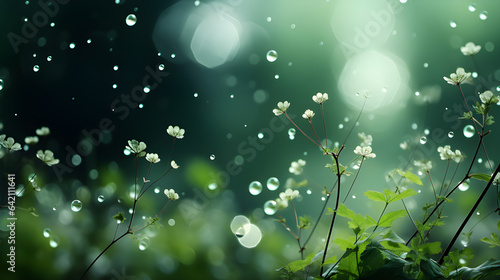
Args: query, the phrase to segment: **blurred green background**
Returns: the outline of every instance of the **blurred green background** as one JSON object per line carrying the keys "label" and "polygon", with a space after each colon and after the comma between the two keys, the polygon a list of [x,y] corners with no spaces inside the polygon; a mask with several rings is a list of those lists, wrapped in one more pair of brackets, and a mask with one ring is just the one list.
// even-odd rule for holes
{"label": "blurred green background", "polygon": [[[297,131],[294,138],[288,132],[292,125],[271,114],[278,101],[288,100],[294,121],[309,134],[310,129],[301,115],[308,108],[316,112],[314,123],[319,135],[324,135],[318,109],[310,98],[317,92],[327,92],[330,98],[324,105],[329,142],[343,143],[353,127],[342,161],[346,164],[354,158],[353,149],[361,143],[357,133],[372,134],[375,159],[367,161],[346,203],[355,212],[377,216],[382,207],[368,201],[362,192],[394,187],[384,179],[389,170],[406,167],[415,160],[433,160],[433,181],[442,182],[447,163],[438,159],[437,146],[450,145],[469,156],[459,167],[452,184],[456,184],[469,166],[479,137],[466,138],[462,131],[468,123],[457,119],[465,111],[459,90],[442,79],[460,67],[476,75],[463,89],[471,106],[478,92],[500,90],[499,46],[500,4],[494,1],[367,1],[264,1],[234,0],[212,1],[61,1],[0,1],[0,132],[24,145],[23,139],[45,125],[52,133],[36,144],[1,159],[2,181],[7,182],[7,173],[15,173],[17,185],[26,184],[29,176],[37,172],[36,182],[42,191],[30,191],[16,202],[16,274],[8,273],[5,261],[1,266],[2,279],[75,279],[112,239],[116,226],[111,216],[120,211],[127,213],[133,202],[128,193],[134,182],[135,162],[123,153],[127,140],[135,139],[146,142],[148,152],[158,153],[162,161],[151,172],[151,179],[160,176],[172,157],[180,166],[157,184],[139,202],[136,225],[144,225],[143,217],[155,216],[167,202],[162,189],[174,188],[182,198],[168,205],[159,222],[161,227],[141,232],[137,239],[125,238],[113,246],[93,267],[87,279],[276,279],[280,274],[274,270],[299,257],[295,241],[273,217],[264,213],[263,204],[278,197],[288,178],[309,183],[301,192],[302,200],[296,203],[298,212],[316,218],[322,206],[322,186],[331,187],[335,178],[324,166],[332,161]],[[498,207],[496,191],[491,191],[465,230],[475,225],[470,246],[476,251],[475,265],[500,254],[478,240],[496,230],[497,214],[486,216]],[[454,194],[444,213],[447,227],[435,230],[430,238],[446,245],[486,184],[471,180],[469,190]],[[244,215],[262,231],[262,238],[255,248],[243,247],[230,229],[231,220],[238,215]],[[429,182],[424,176],[420,195],[406,201],[415,218],[421,217],[421,207],[434,198]],[[499,162],[497,123],[484,143],[493,167]],[[45,167],[35,156],[38,149],[50,149],[61,162],[57,167]],[[328,224],[324,218],[313,237],[310,250],[322,248]],[[7,212],[0,211],[2,260],[7,257]],[[483,47],[474,62],[459,51],[469,40]],[[185,138],[177,140],[171,156],[172,139],[165,131],[170,124],[186,129]],[[481,152],[471,172],[491,173],[485,154]],[[397,232],[405,239],[413,232],[408,218],[396,221]],[[301,176],[289,173],[290,162],[302,159],[307,163]],[[259,180],[265,188],[258,196],[249,193],[250,182]],[[281,186],[273,192],[264,186],[270,176],[278,178]],[[139,162],[138,181],[147,175],[149,164],[143,158]],[[71,210],[70,203],[77,198],[84,205],[78,213]],[[38,218],[21,209],[36,207]],[[147,237],[147,249],[139,250],[139,242]],[[279,214],[292,221],[290,208]],[[358,121],[365,94],[370,95]],[[1,205],[6,203],[7,191],[1,191]],[[457,166],[451,163],[447,181]],[[402,150],[399,144],[406,141],[410,149]],[[47,227],[51,233],[47,238],[42,234]],[[270,57],[265,54],[272,50],[278,54]],[[420,145],[421,136],[428,138]]]}

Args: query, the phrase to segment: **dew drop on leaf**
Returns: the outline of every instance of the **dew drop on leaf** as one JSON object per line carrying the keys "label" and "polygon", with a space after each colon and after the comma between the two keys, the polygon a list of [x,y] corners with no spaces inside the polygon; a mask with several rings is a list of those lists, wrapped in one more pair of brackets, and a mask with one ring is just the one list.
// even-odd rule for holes
{"label": "dew drop on leaf", "polygon": [[465,181],[463,183],[458,186],[460,187],[458,187],[460,191],[465,191],[469,189],[469,183]]}
{"label": "dew drop on leaf", "polygon": [[145,237],[144,238],[140,240],[139,245],[139,250],[143,251],[147,249],[149,245],[150,241],[149,242],[149,238]]}
{"label": "dew drop on leaf", "polygon": [[252,181],[249,185],[249,190],[250,194],[254,195],[258,195],[262,192],[263,188],[262,184],[258,181]]}
{"label": "dew drop on leaf", "polygon": [[73,200],[71,204],[71,210],[74,212],[79,212],[82,208],[82,202],[79,200]]}
{"label": "dew drop on leaf", "polygon": [[466,138],[470,138],[474,136],[475,132],[475,130],[473,126],[471,125],[466,125],[463,130],[463,133]]}
{"label": "dew drop on leaf", "polygon": [[277,212],[278,208],[278,207],[277,203],[273,200],[270,200],[266,201],[263,208],[264,208],[264,212],[268,215],[273,215]]}

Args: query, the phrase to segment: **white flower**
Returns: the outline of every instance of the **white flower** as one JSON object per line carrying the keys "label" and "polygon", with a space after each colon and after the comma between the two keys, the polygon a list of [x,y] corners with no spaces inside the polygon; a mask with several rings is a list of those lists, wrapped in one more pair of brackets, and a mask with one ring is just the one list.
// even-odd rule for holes
{"label": "white flower", "polygon": [[441,160],[449,160],[454,159],[455,155],[455,154],[452,150],[451,152],[451,147],[450,145],[446,145],[443,147],[438,147],[437,151],[441,154],[440,155]]}
{"label": "white flower", "polygon": [[373,137],[371,135],[367,135],[364,133],[358,133],[358,137],[363,141],[361,145],[362,146],[368,146],[372,145]]}
{"label": "white flower", "polygon": [[285,102],[278,102],[277,105],[279,109],[273,109],[273,113],[277,116],[281,115],[282,114],[289,108],[290,104],[288,101],[283,101]]}
{"label": "white flower", "polygon": [[460,49],[464,56],[465,55],[472,55],[476,54],[481,50],[481,46],[480,45],[476,45],[472,42],[467,42],[465,46]]}
{"label": "white flower", "polygon": [[136,140],[128,140],[128,143],[129,145],[125,147],[125,148],[133,153],[137,154],[140,157],[144,156],[147,153],[143,150],[145,150],[147,146],[144,142],[140,142]]}
{"label": "white flower", "polygon": [[453,85],[458,85],[463,82],[468,78],[472,75],[471,74],[470,72],[466,73],[464,69],[464,68],[459,67],[458,69],[457,67],[456,73],[452,73],[450,74],[450,78],[447,77],[443,77],[446,82]]}
{"label": "white flower", "polygon": [[489,90],[487,90],[479,95],[481,102],[485,104],[489,104],[498,103],[499,101],[499,97],[493,95],[495,94]]}
{"label": "white flower", "polygon": [[306,165],[306,161],[300,159],[296,162],[294,161],[292,162],[290,167],[289,168],[289,172],[295,174],[295,175],[299,175],[303,172],[303,168],[302,167]]}
{"label": "white flower", "polygon": [[41,150],[38,150],[36,156],[46,164],[49,166],[52,166],[57,164],[61,161],[59,159],[55,159],[54,156],[53,152],[49,150],[46,150],[45,152]]}
{"label": "white flower", "polygon": [[500,171],[495,177],[492,183],[495,185],[499,185],[500,181]]}
{"label": "white flower", "polygon": [[178,169],[179,168],[179,164],[178,166],[177,164],[173,159],[171,162],[171,167],[174,169]]}
{"label": "white flower", "polygon": [[28,144],[35,144],[39,142],[39,138],[36,136],[27,136],[29,137],[25,137],[25,143]]}
{"label": "white flower", "polygon": [[280,199],[282,198],[278,198],[274,201],[276,202],[279,209],[281,210],[288,207],[288,200]]}
{"label": "white flower", "polygon": [[152,163],[158,163],[160,160],[159,156],[157,155],[159,154],[153,153],[147,153],[146,156],[146,160]]}
{"label": "white flower", "polygon": [[174,127],[170,125],[167,129],[167,133],[171,136],[176,138],[181,139],[184,137],[185,131],[184,129],[179,128],[179,126],[176,126]]}
{"label": "white flower", "polygon": [[281,192],[279,195],[280,199],[284,201],[292,200],[296,197],[300,195],[299,191],[298,190],[286,189],[285,192]]}
{"label": "white flower", "polygon": [[16,151],[21,150],[21,146],[19,143],[15,143],[15,140],[11,137],[10,137],[5,140],[2,139],[5,139],[5,135],[1,135],[0,138],[0,144],[7,149],[12,151]]}
{"label": "white flower", "polygon": [[425,171],[430,171],[433,167],[432,161],[414,161],[414,165],[418,167],[420,167]]}
{"label": "white flower", "polygon": [[371,146],[364,146],[366,147],[357,146],[355,150],[354,149],[354,153],[360,155],[364,157],[371,158],[375,158],[376,156],[376,154],[372,153],[372,149]]}
{"label": "white flower", "polygon": [[167,197],[171,200],[175,200],[179,199],[179,195],[172,189],[165,189],[164,192]]}
{"label": "white flower", "polygon": [[461,151],[457,149],[456,151],[455,149],[454,156],[453,154],[452,158],[456,163],[460,163],[465,157],[465,156],[461,154]]}
{"label": "white flower", "polygon": [[313,95],[313,97],[312,98],[315,103],[320,104],[321,104],[328,100],[328,94],[326,93],[322,94],[318,92],[317,94]]}
{"label": "white flower", "polygon": [[42,127],[38,129],[36,129],[36,134],[39,136],[46,136],[50,134],[50,129],[47,127]]}
{"label": "white flower", "polygon": [[310,119],[316,114],[311,110],[309,109],[308,108],[302,116],[305,119]]}

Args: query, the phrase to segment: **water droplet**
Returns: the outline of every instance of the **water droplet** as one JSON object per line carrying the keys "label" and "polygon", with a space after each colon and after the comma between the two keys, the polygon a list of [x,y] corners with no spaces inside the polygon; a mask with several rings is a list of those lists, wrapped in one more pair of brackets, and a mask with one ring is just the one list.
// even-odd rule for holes
{"label": "water droplet", "polygon": [[138,107],[141,109],[144,107],[144,104],[141,103],[141,105],[140,103]]}
{"label": "water droplet", "polygon": [[469,189],[469,183],[466,181],[465,181],[461,184],[460,184],[458,188],[460,189],[458,190],[465,191]]}
{"label": "water droplet", "polygon": [[258,133],[258,135],[257,135],[259,139],[263,139],[264,135],[263,133]]}
{"label": "water droplet", "polygon": [[51,238],[49,242],[49,245],[53,248],[54,248],[58,247],[59,243],[59,238],[55,236]]}
{"label": "water droplet", "polygon": [[430,134],[430,130],[429,129],[425,129],[424,132],[425,135],[429,135]]}
{"label": "water droplet", "polygon": [[104,195],[99,195],[97,199],[98,201],[98,202],[102,203],[105,199]]}
{"label": "water droplet", "polygon": [[478,73],[476,72],[472,72],[472,76],[473,78],[477,78],[478,77]]}
{"label": "water droplet", "polygon": [[89,39],[87,40],[87,44],[89,44],[93,41],[90,39]]}
{"label": "water droplet", "polygon": [[488,15],[487,11],[483,11],[479,14],[479,18],[482,20],[486,20],[488,16]]}
{"label": "water droplet", "polygon": [[51,22],[50,27],[54,27],[55,25],[55,23],[53,22]]}
{"label": "water droplet", "polygon": [[39,65],[34,65],[33,67],[33,71],[36,72],[38,72],[40,68]]}
{"label": "water droplet", "polygon": [[270,200],[266,201],[263,208],[264,208],[264,212],[268,215],[273,215],[277,212],[278,208],[278,207],[277,203],[273,200]]}
{"label": "water droplet", "polygon": [[174,226],[176,222],[175,221],[174,219],[169,219],[168,222],[169,226]]}
{"label": "water droplet", "polygon": [[132,26],[136,24],[137,20],[137,17],[133,14],[129,14],[126,18],[126,23],[128,26]]}
{"label": "water droplet", "polygon": [[339,129],[343,129],[344,127],[344,125],[343,124],[339,124],[338,127]]}
{"label": "water droplet", "polygon": [[194,4],[197,8],[200,4],[200,1],[199,0],[195,0],[197,1],[194,1]]}
{"label": "water droplet", "polygon": [[263,189],[263,188],[262,184],[258,181],[252,181],[249,185],[249,190],[250,194],[255,195],[257,195],[261,193]]}
{"label": "water droplet", "polygon": [[149,242],[150,244],[149,238],[145,237],[141,239],[139,243],[139,250],[143,251],[147,249],[149,245]]}
{"label": "water droplet", "polygon": [[309,196],[312,192],[309,188],[306,192]]}
{"label": "water droplet", "polygon": [[463,133],[466,138],[470,138],[474,136],[475,132],[475,130],[473,126],[472,125],[468,125],[464,127],[463,132]]}
{"label": "water droplet", "polygon": [[75,212],[79,212],[82,208],[82,202],[79,200],[73,200],[71,204],[71,210]]}
{"label": "water droplet", "polygon": [[291,24],[291,29],[295,29],[296,25],[295,24]]}
{"label": "water droplet", "polygon": [[477,213],[476,211],[476,215],[480,215],[480,214],[479,210]]}
{"label": "water droplet", "polygon": [[275,79],[279,79],[279,75],[277,73],[274,77]]}
{"label": "water droplet", "polygon": [[478,163],[482,163],[483,161],[483,159],[482,158],[478,158],[477,162],[478,160]]}
{"label": "water droplet", "polygon": [[243,237],[249,230],[251,224],[248,218],[242,215],[239,215],[234,217],[231,223],[230,227],[233,233],[234,234],[239,238]]}
{"label": "water droplet", "polygon": [[267,188],[272,191],[275,191],[279,186],[279,182],[278,178],[274,177],[272,177],[267,180]]}
{"label": "water droplet", "polygon": [[146,85],[143,89],[144,93],[148,93],[152,90],[151,89],[149,85],[147,87]]}
{"label": "water droplet", "polygon": [[3,90],[4,86],[4,82],[3,79],[0,79],[0,90]]}
{"label": "water droplet", "polygon": [[288,131],[289,139],[292,140],[295,138],[296,130],[295,128],[290,128]]}
{"label": "water droplet", "polygon": [[120,66],[116,65],[114,67],[113,65],[113,70],[116,71],[120,68],[118,67]]}
{"label": "water droplet", "polygon": [[384,93],[387,93],[388,91],[389,90],[385,87],[384,87],[380,90]]}
{"label": "water droplet", "polygon": [[449,138],[453,138],[454,137],[454,133],[455,132],[452,131],[448,132],[448,136]]}
{"label": "water droplet", "polygon": [[117,87],[117,84],[113,84],[112,87],[114,89],[118,88]]}
{"label": "water droplet", "polygon": [[272,18],[271,17],[267,17],[266,21],[267,19],[267,22],[271,22],[272,20]]}
{"label": "water droplet", "polygon": [[165,67],[164,64],[159,64],[158,67],[159,70],[162,71],[166,68]]}
{"label": "water droplet", "polygon": [[170,56],[172,59],[176,57],[176,54],[172,53]]}
{"label": "water droplet", "polygon": [[351,196],[353,197],[351,198],[356,199],[356,196],[354,195]]}
{"label": "water droplet", "polygon": [[413,123],[411,126],[412,129],[415,130],[419,127],[418,126],[416,123]]}
{"label": "water droplet", "polygon": [[240,227],[240,228],[236,230],[235,235],[238,238],[242,238],[246,233],[247,232],[245,228],[244,227]]}
{"label": "water droplet", "polygon": [[48,56],[47,59],[48,62],[52,61],[52,56]]}
{"label": "water droplet", "polygon": [[469,5],[468,8],[469,11],[472,12],[476,11],[476,5],[477,4],[473,3]]}
{"label": "water droplet", "polygon": [[452,21],[449,22],[451,23],[449,23],[452,28],[456,28],[457,26],[456,22]]}
{"label": "water droplet", "polygon": [[215,155],[213,154],[211,154],[209,158],[211,159],[209,160],[215,160]]}
{"label": "water droplet", "polygon": [[49,228],[45,228],[43,231],[43,235],[45,238],[49,238],[51,234],[51,230]]}
{"label": "water droplet", "polygon": [[420,94],[420,92],[416,91],[415,94],[415,96],[419,96]]}
{"label": "water droplet", "polygon": [[76,46],[76,44],[72,42],[72,43],[69,44],[69,48],[72,49],[74,49]]}
{"label": "water droplet", "polygon": [[272,62],[276,61],[278,57],[278,53],[274,50],[269,50],[271,51],[268,51],[266,55],[266,59],[270,62]]}
{"label": "water droplet", "polygon": [[427,140],[428,139],[424,136],[422,136],[419,141],[420,141],[421,144],[426,144]]}
{"label": "water droplet", "polygon": [[217,183],[211,183],[208,185],[208,189],[214,191],[212,190],[216,190],[218,187]]}
{"label": "water droplet", "polygon": [[429,64],[428,63],[424,63],[423,66],[424,68],[428,68],[429,66]]}
{"label": "water droplet", "polygon": [[469,246],[468,245],[468,244],[467,240],[460,240],[461,244],[465,247]]}
{"label": "water droplet", "polygon": [[199,96],[198,93],[194,93],[193,95],[195,98]]}

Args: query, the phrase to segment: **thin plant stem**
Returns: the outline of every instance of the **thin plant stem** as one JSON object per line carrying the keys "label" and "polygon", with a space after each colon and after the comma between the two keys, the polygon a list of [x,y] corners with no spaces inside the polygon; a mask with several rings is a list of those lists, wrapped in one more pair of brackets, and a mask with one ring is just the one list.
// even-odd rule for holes
{"label": "thin plant stem", "polygon": [[284,113],[285,115],[292,124],[306,137],[312,142],[316,145],[322,149],[325,149],[321,146],[322,145],[317,143],[312,139],[297,126],[291,119],[285,111]]}
{"label": "thin plant stem", "polygon": [[431,176],[429,171],[427,169],[427,173],[430,181],[431,187],[432,187],[436,202],[437,203],[438,201],[436,192]]}
{"label": "thin plant stem", "polygon": [[358,169],[356,174],[350,187],[343,201],[341,202],[344,203],[345,203],[346,200],[349,195],[349,194],[353,187],[359,174],[363,163],[365,158],[365,156],[362,156],[361,162]]}
{"label": "thin plant stem", "polygon": [[[441,185],[440,191],[439,193],[441,196],[443,189],[444,191],[445,180],[447,175],[448,169],[449,171],[450,160],[447,161],[447,166],[445,171]],[[446,191],[445,192],[446,194]]]}
{"label": "thin plant stem", "polygon": [[439,261],[437,262],[441,265],[444,261],[444,257],[447,256],[455,242],[458,238],[467,223],[471,217],[475,212],[477,208],[486,194],[493,182],[496,176],[500,170],[500,164],[499,164],[496,169],[483,191],[473,206],[455,234],[453,238],[450,242],[445,250],[441,256]]}
{"label": "thin plant stem", "polygon": [[[310,119],[308,120],[311,126],[313,132],[317,141],[319,142],[317,143],[321,143],[321,142],[318,137],[314,128],[313,123],[312,125],[312,120]],[[326,146],[327,148],[327,145]]]}
{"label": "thin plant stem", "polygon": [[[324,133],[325,137],[325,147],[328,148],[328,140],[327,135],[326,124],[324,116],[323,103],[320,104],[320,105],[322,117]],[[321,145],[321,142],[320,143]]]}

